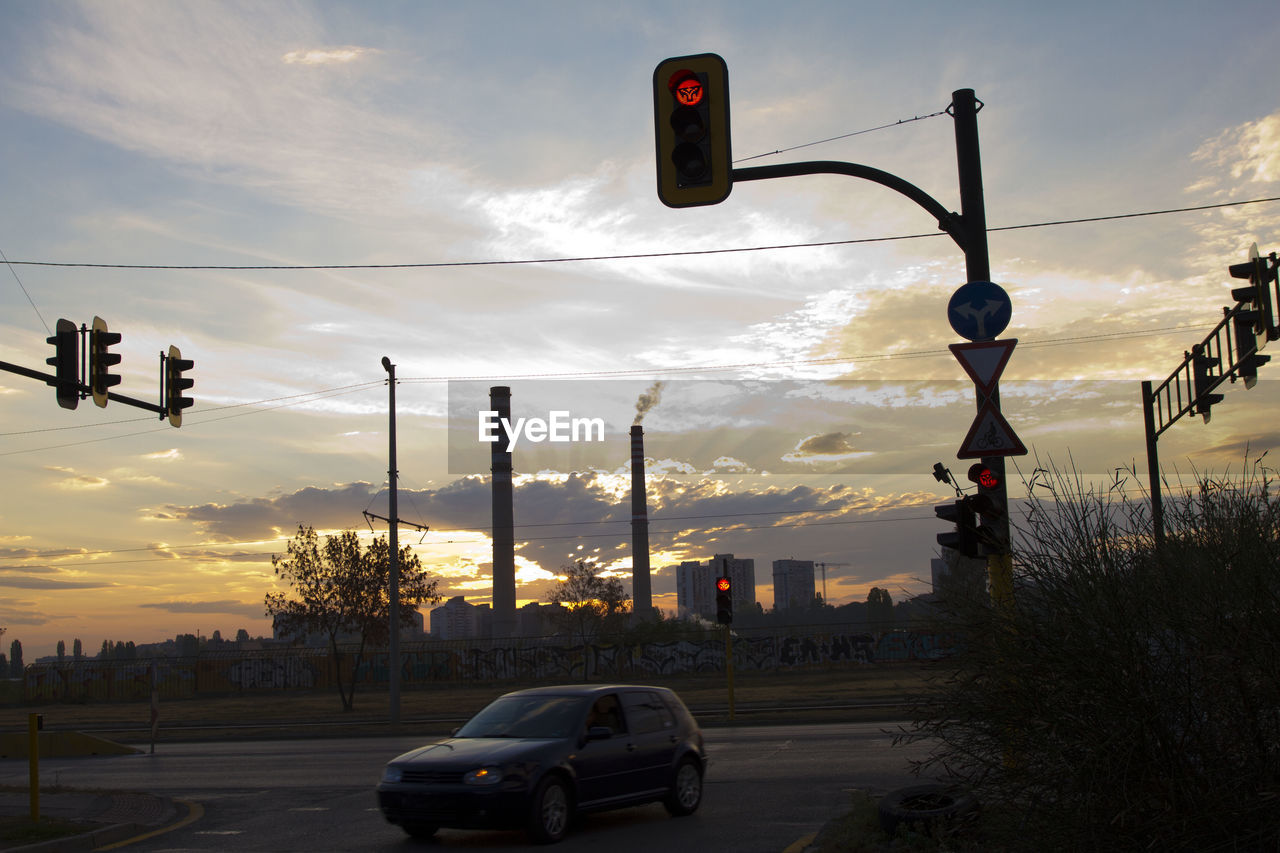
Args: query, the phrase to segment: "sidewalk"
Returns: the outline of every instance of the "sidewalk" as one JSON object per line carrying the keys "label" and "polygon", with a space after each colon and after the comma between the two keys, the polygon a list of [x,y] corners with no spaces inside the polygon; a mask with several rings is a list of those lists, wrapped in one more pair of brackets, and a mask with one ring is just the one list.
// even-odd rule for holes
{"label": "sidewalk", "polygon": [[[70,792],[50,793],[42,791],[39,798],[40,816],[94,824],[96,828],[83,834],[20,847],[7,846],[0,841],[0,848],[9,851],[39,851],[43,853],[70,853],[89,850],[140,835],[174,822],[185,811],[172,800],[150,794],[126,792],[112,793],[90,792]],[[30,792],[0,792],[0,817],[30,817]]]}

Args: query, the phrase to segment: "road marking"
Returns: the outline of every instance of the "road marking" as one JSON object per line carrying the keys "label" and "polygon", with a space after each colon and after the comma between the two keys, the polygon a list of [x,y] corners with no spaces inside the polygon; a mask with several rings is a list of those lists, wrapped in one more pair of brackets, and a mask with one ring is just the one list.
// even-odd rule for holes
{"label": "road marking", "polygon": [[329,807],[297,807],[288,809],[291,812],[317,812],[328,811]]}
{"label": "road marking", "polygon": [[200,819],[204,813],[203,807],[198,803],[187,799],[175,798],[175,802],[182,804],[187,808],[188,812],[186,817],[173,824],[109,845],[96,849],[103,850],[114,850],[158,836],[188,825]]}
{"label": "road marking", "polygon": [[783,853],[800,853],[812,843],[817,838],[817,833],[812,833],[799,839],[784,849]]}
{"label": "road marking", "polygon": [[206,831],[198,831],[193,834],[200,835],[223,836],[231,836],[243,834],[243,831],[237,830],[230,830],[220,831],[208,830]]}

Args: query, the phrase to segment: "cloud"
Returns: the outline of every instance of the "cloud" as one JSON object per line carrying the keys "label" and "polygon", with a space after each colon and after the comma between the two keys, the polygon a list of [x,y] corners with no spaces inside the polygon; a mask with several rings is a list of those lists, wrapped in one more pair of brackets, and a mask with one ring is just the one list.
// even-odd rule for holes
{"label": "cloud", "polygon": [[112,583],[81,581],[66,581],[43,578],[21,577],[7,577],[0,574],[0,586],[28,589],[55,590],[90,589],[106,588],[116,586]]}
{"label": "cloud", "polygon": [[262,602],[243,602],[231,600],[201,601],[184,600],[180,601],[143,603],[139,607],[164,611],[170,613],[226,614],[258,619],[263,617],[264,609]]}
{"label": "cloud", "polygon": [[810,464],[818,464],[834,462],[843,462],[875,455],[870,452],[857,449],[851,441],[858,433],[851,434],[840,432],[811,435],[800,441],[791,452],[781,457],[783,461]]}
{"label": "cloud", "polygon": [[142,455],[142,458],[151,460],[172,461],[182,460],[183,456],[181,450],[177,448],[171,448],[167,450],[154,452]]}
{"label": "cloud", "polygon": [[282,61],[288,64],[317,65],[344,64],[352,62],[377,51],[360,47],[330,47],[290,51],[282,56]]}

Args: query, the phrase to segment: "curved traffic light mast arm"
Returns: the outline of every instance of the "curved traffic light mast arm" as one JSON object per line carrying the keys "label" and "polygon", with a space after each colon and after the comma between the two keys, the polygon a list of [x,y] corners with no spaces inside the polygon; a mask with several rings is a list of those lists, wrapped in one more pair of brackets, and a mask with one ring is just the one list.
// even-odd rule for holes
{"label": "curved traffic light mast arm", "polygon": [[950,235],[962,251],[968,254],[970,242],[963,217],[959,214],[948,210],[934,198],[913,184],[895,175],[873,167],[840,161],[806,161],[793,163],[732,169],[732,182],[758,180],[818,174],[841,174],[878,183],[903,195],[915,202],[936,219],[940,229]]}

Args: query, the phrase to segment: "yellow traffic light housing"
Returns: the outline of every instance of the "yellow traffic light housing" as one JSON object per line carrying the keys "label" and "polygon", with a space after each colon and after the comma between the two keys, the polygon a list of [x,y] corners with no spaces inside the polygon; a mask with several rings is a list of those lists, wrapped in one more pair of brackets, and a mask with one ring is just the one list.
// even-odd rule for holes
{"label": "yellow traffic light housing", "polygon": [[728,75],[726,63],[719,55],[709,53],[668,59],[657,65],[653,77],[657,188],[660,201],[673,208],[717,204],[726,199],[732,189],[732,164],[730,136]]}

